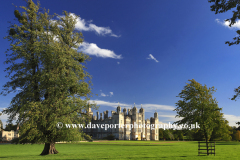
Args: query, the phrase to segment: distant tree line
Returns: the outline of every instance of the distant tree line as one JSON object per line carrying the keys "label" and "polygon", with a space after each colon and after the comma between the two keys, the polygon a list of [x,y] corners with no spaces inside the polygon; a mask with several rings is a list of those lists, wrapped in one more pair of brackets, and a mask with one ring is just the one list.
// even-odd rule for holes
{"label": "distant tree line", "polygon": [[[165,129],[165,130],[161,128],[160,130],[159,128],[159,140],[175,140],[198,141],[205,141],[204,137],[201,133],[199,129],[190,129],[192,130],[185,129],[179,130],[169,129]],[[240,127],[234,127],[236,126],[230,127],[232,126],[227,125],[227,127],[225,130],[221,129],[217,129],[213,130],[213,132],[211,136],[210,141],[240,141]]]}

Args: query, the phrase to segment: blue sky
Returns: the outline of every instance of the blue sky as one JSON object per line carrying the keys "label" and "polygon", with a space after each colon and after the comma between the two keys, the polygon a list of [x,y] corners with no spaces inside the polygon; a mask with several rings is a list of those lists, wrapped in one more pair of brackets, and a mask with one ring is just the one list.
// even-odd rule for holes
{"label": "blue sky", "polygon": [[[174,118],[177,113],[172,110],[176,107],[175,104],[179,99],[177,96],[181,91],[189,79],[194,79],[201,84],[205,84],[209,87],[213,86],[218,89],[214,96],[217,100],[220,108],[223,108],[224,117],[229,121],[231,126],[236,125],[235,122],[240,121],[240,100],[234,101],[229,100],[234,94],[233,90],[240,85],[240,65],[239,61],[240,57],[239,46],[232,46],[224,45],[225,41],[231,41],[236,34],[236,29],[240,29],[240,22],[232,27],[228,27],[224,20],[231,17],[231,12],[217,15],[210,11],[210,4],[207,0],[203,1],[178,0],[168,1],[151,0],[151,1],[136,0],[126,1],[94,0],[88,1],[80,0],[76,1],[56,0],[40,0],[41,6],[50,10],[50,14],[56,13],[62,16],[62,11],[64,10],[80,16],[76,28],[83,33],[84,38],[84,42],[78,49],[91,56],[92,60],[87,63],[87,71],[92,75],[93,89],[93,93],[99,95],[91,97],[95,102],[100,105],[99,111],[102,112],[106,110],[116,110],[119,101],[122,108],[124,107],[131,108],[135,103],[137,108],[140,109],[141,103],[145,110],[147,118],[153,117],[153,112],[157,111],[159,115],[159,121],[163,123],[173,122],[179,119]],[[10,24],[6,21],[13,21],[14,17],[14,7],[12,3],[17,6],[25,5],[25,1],[13,0],[1,2],[0,10],[2,11],[0,29],[0,37],[6,36],[7,28]],[[2,87],[8,80],[4,71],[7,66],[2,63],[6,60],[5,52],[9,47],[9,42],[1,37],[0,42],[0,73],[2,77],[0,81]],[[8,106],[14,93],[0,97],[0,111]],[[0,116],[5,125],[7,115]]]}

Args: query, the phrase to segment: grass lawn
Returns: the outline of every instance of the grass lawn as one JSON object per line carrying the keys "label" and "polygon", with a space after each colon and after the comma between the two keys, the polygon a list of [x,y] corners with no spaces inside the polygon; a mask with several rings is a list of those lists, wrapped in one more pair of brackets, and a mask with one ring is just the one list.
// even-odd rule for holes
{"label": "grass lawn", "polygon": [[0,159],[187,159],[191,160],[206,159],[240,159],[239,155],[240,147],[240,143],[236,142],[216,142],[216,156],[212,155],[206,156],[198,156],[198,146],[197,142],[175,141],[102,141],[100,142],[85,142],[65,144],[56,144],[56,148],[59,152],[59,154],[53,155],[41,156],[39,155],[43,149],[44,145],[34,144],[20,145],[6,144],[0,145]]}

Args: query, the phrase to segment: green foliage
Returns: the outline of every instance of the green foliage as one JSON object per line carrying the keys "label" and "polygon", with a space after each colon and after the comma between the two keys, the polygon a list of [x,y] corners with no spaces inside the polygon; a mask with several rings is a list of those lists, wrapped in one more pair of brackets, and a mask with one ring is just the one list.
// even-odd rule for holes
{"label": "green foliage", "polygon": [[178,135],[178,139],[181,140],[183,140],[184,136],[183,138],[183,134],[182,130],[176,130],[177,133],[176,134]]}
{"label": "green foliage", "polygon": [[230,127],[231,135],[230,133],[231,138],[233,141],[237,141],[237,140],[236,137],[237,139],[236,134],[238,130],[239,132],[239,128],[237,128],[234,126],[232,127]]}
{"label": "green foliage", "polygon": [[163,135],[164,129],[160,128],[159,131],[159,140],[163,139]]}
{"label": "green foliage", "polygon": [[190,130],[187,130],[186,135],[187,140],[190,140],[193,141],[191,140],[196,141],[201,141],[205,140],[204,136],[200,129],[194,129]]}
{"label": "green foliage", "polygon": [[[230,22],[229,26],[231,27],[233,25],[239,20],[240,20],[240,1],[238,0],[208,0],[208,2],[213,3],[215,4],[211,5],[211,11],[213,11],[216,13],[214,14],[223,13],[231,10],[232,12],[232,17],[225,20]],[[224,43],[227,44],[230,46],[235,44],[239,44],[240,42],[240,30],[237,30],[236,32],[238,36],[234,37],[233,39],[234,41],[232,42],[230,42],[228,41]],[[237,96],[238,98],[240,94],[240,85],[239,87],[234,89],[235,95],[230,99],[232,100],[236,100]]]}
{"label": "green foliage", "polygon": [[103,138],[103,140],[114,140],[115,138],[115,136],[111,134],[109,135],[108,136]]}
{"label": "green foliage", "polygon": [[166,140],[183,140],[183,131],[181,130],[165,129],[165,130],[161,128],[159,130],[159,140],[165,139]]}
{"label": "green foliage", "polygon": [[196,123],[200,124],[200,130],[204,136],[205,141],[209,140],[215,127],[219,127],[219,125],[217,125],[216,121],[219,121],[220,113],[219,115],[221,109],[218,107],[217,102],[212,96],[212,94],[216,91],[213,87],[209,88],[208,89],[206,85],[203,86],[199,83],[192,79],[189,84],[188,82],[180,94],[176,97],[179,97],[183,100],[179,100],[176,104],[177,108],[174,111],[178,112],[176,117],[180,117],[184,118],[174,123],[178,124],[188,124],[189,126]]}
{"label": "green foliage", "polygon": [[232,130],[228,123],[229,123],[228,121],[223,118],[223,114],[219,112],[220,115],[216,121],[217,126],[214,128],[212,133],[211,140],[216,140],[214,141],[219,140],[230,141],[232,139],[231,134],[232,134]]}
{"label": "green foliage", "polygon": [[53,143],[57,141],[64,141],[81,140],[84,134],[76,128],[67,129],[65,128],[59,129],[55,126],[59,121],[64,124],[85,123],[88,116],[85,112],[89,107],[96,108],[95,104],[87,104],[91,96],[91,76],[85,70],[86,61],[91,60],[88,56],[76,50],[83,41],[83,37],[81,33],[77,32],[75,29],[76,20],[77,16],[73,16],[64,10],[64,16],[59,16],[55,19],[56,16],[52,16],[44,9],[40,12],[40,4],[36,5],[31,0],[27,0],[27,7],[21,7],[25,12],[13,11],[18,22],[10,26],[9,35],[5,37],[11,42],[10,47],[7,53],[7,60],[4,62],[10,66],[6,68],[7,76],[11,80],[5,84],[1,94],[6,95],[13,92],[17,92],[10,105],[7,109],[2,112],[10,115],[8,122],[11,122],[18,113],[18,118],[17,123],[21,123],[20,130],[20,137],[19,142],[24,143],[28,142],[35,143]]}
{"label": "green foliage", "polygon": [[238,129],[237,132],[235,134],[235,139],[238,141],[240,141],[240,131]]}
{"label": "green foliage", "polygon": [[3,129],[3,124],[0,118],[0,130]]}
{"label": "green foliage", "polygon": [[191,130],[189,130],[186,134],[186,139],[190,141],[192,141],[194,138],[193,134]]}
{"label": "green foliage", "polygon": [[[225,20],[225,21],[229,21],[230,23],[229,25],[230,27],[236,23],[239,18],[240,20],[240,1],[238,0],[208,0],[208,2],[213,3],[215,4],[211,5],[211,11],[214,11],[215,13],[215,14],[227,12],[227,11],[232,10],[232,17],[230,18]],[[240,30],[235,31],[237,32],[238,36],[234,37],[233,39],[234,41],[232,42],[228,42],[230,41],[224,42],[230,46],[234,44],[239,44],[240,42]]]}
{"label": "green foliage", "polygon": [[166,129],[164,130],[163,131],[163,139],[166,140],[170,140],[171,138],[169,134],[170,131]]}

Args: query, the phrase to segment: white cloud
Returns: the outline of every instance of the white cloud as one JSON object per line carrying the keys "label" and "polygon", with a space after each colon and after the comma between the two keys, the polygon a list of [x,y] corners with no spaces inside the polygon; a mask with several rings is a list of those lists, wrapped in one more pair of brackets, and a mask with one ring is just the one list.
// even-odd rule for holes
{"label": "white cloud", "polygon": [[[145,112],[155,112],[155,110],[161,110],[172,111],[176,108],[175,107],[166,105],[152,104],[145,104],[139,105],[141,104],[135,104],[135,105],[139,110],[141,107],[142,106],[144,108]],[[107,106],[115,108],[118,106],[118,103],[114,102],[110,102],[99,100],[91,100],[90,103],[94,102],[93,101],[97,103],[97,105]],[[124,108],[125,107],[130,109],[133,105],[134,104],[119,103],[120,106]]]}
{"label": "white cloud", "polygon": [[157,62],[160,62],[151,54],[148,55],[150,56],[146,59],[152,59]]}
{"label": "white cloud", "polygon": [[18,87],[17,86],[16,90],[21,91],[22,91],[22,89]]}
{"label": "white cloud", "polygon": [[[172,111],[176,108],[175,107],[166,105],[152,104],[142,104],[142,106],[145,110],[145,112],[152,112],[156,110],[167,110]],[[139,105],[138,105],[139,107],[141,106]]]}
{"label": "white cloud", "polygon": [[108,92],[110,93],[110,97],[113,96],[113,92]]}
{"label": "white cloud", "polygon": [[[92,23],[92,20],[88,21],[86,21],[80,17],[76,18],[77,22],[75,26],[77,30],[82,31],[93,31],[99,35],[105,36],[103,35],[109,35],[115,37],[120,37],[120,35],[118,35],[114,34],[110,28],[108,27],[100,27]],[[70,13],[70,17],[71,16],[75,18],[77,17],[74,13]],[[59,17],[63,17],[65,16],[61,16]]]}
{"label": "white cloud", "polygon": [[86,54],[93,55],[99,57],[107,58],[122,59],[122,56],[121,55],[117,55],[112,51],[107,49],[103,49],[99,48],[96,44],[92,43],[83,42],[79,47],[78,50],[81,51]]}
{"label": "white cloud", "polygon": [[231,29],[235,28],[240,29],[240,20],[236,21],[237,22],[230,27],[229,24],[230,26],[230,21],[220,21],[219,19],[215,19],[216,22],[224,26],[229,28],[230,29]]}
{"label": "white cloud", "polygon": [[232,126],[239,126],[235,123],[238,122],[240,121],[240,116],[230,115],[224,114],[224,118],[228,121],[229,121],[229,125]]}
{"label": "white cloud", "polygon": [[100,96],[104,97],[109,96],[107,95],[103,93],[102,92]]}
{"label": "white cloud", "polygon": [[117,64],[120,64],[120,62],[117,62]]}
{"label": "white cloud", "polygon": [[163,121],[168,122],[175,122],[182,119],[183,118],[175,117],[177,115],[158,115],[159,117],[163,117],[166,119]]}
{"label": "white cloud", "polygon": [[113,96],[113,92],[109,92],[110,94],[110,95],[103,93],[102,90],[100,90],[101,94],[100,92],[100,97],[104,97],[111,96],[109,97]]}
{"label": "white cloud", "polygon": [[9,116],[6,114],[2,114],[0,117],[0,119],[6,121],[7,120]]}
{"label": "white cloud", "polygon": [[119,105],[123,107],[127,107],[125,108],[129,107],[130,109],[131,105],[126,104],[122,103],[110,102],[99,100],[90,100],[90,104],[91,103],[95,102],[96,104],[102,106],[100,105],[105,106],[106,106],[115,108]]}

